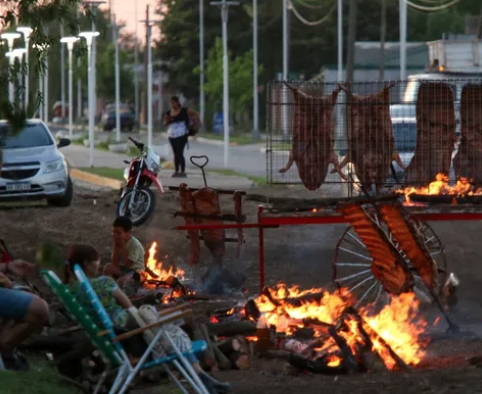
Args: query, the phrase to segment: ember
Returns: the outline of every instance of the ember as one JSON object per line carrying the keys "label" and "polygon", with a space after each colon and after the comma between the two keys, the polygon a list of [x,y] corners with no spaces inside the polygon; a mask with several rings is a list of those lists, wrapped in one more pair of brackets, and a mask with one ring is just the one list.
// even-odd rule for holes
{"label": "ember", "polygon": [[185,273],[183,269],[171,267],[168,269],[163,267],[163,262],[161,261],[158,262],[156,258],[157,248],[157,243],[153,242],[151,247],[149,250],[149,256],[146,264],[148,279],[154,279],[158,281],[166,281],[170,277],[174,277],[178,279],[184,279]]}
{"label": "ember", "polygon": [[[350,293],[345,294],[344,288],[332,293],[326,291],[322,292],[318,289],[312,289],[305,291],[301,291],[297,288],[288,288],[282,284],[275,289],[266,289],[262,295],[255,300],[262,315],[259,321],[266,322],[267,326],[274,326],[277,332],[291,334],[301,328],[306,327],[314,329],[316,338],[325,338],[315,350],[318,355],[314,358],[325,357],[325,363],[330,367],[338,366],[342,362],[335,339],[326,334],[337,325],[337,334],[346,342],[353,354],[359,353],[358,349],[366,345],[365,335],[371,343],[373,349],[381,358],[388,369],[393,369],[397,363],[397,356],[407,364],[417,365],[421,361],[425,353],[423,349],[425,344],[419,339],[427,324],[424,320],[417,316],[418,303],[413,293],[406,293],[391,299],[391,303],[374,316],[369,306],[359,310],[359,319],[355,318],[352,312],[347,312],[353,301],[350,297]],[[303,301],[299,306],[287,301],[289,295],[311,294],[320,294],[319,299]],[[344,328],[338,329],[341,321]]]}
{"label": "ember", "polygon": [[418,188],[412,187],[408,187],[397,191],[398,194],[405,194],[406,202],[411,204],[410,195],[414,194],[419,195],[439,195],[459,197],[482,195],[482,188],[475,188],[471,181],[466,178],[460,177],[453,186],[449,185],[449,177],[444,174],[440,173],[436,175],[436,180],[432,182],[427,186]]}

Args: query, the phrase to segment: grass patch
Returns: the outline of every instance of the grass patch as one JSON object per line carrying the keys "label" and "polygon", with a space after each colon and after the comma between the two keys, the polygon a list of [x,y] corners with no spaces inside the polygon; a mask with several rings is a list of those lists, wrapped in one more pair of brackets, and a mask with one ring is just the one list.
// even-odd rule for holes
{"label": "grass patch", "polygon": [[[253,140],[251,135],[247,134],[233,134],[235,135],[230,135],[229,138],[230,143],[235,143],[240,145],[257,144],[262,143],[265,141],[261,139],[259,140]],[[209,139],[221,141],[224,141],[224,136],[223,134],[217,135],[219,134],[209,133],[201,133],[198,137]]]}
{"label": "grass patch", "polygon": [[32,364],[29,372],[0,372],[0,392],[3,394],[83,394],[83,391],[66,381],[51,367],[43,363]]}
{"label": "grass patch", "polygon": [[266,185],[266,178],[243,173],[228,169],[211,169],[207,171],[209,172],[216,173],[220,175],[229,176],[234,176],[246,178],[250,180],[259,186],[263,186]]}
{"label": "grass patch", "polygon": [[80,168],[80,170],[93,174],[104,177],[122,181],[124,180],[124,170],[122,169],[106,167],[96,167],[92,168],[88,167],[82,167],[84,168]]}

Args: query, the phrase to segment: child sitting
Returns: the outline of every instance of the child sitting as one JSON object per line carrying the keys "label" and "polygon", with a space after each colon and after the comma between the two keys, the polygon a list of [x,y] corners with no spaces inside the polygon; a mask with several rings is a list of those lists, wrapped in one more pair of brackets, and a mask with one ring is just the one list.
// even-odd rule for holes
{"label": "child sitting", "polygon": [[[100,258],[96,249],[89,245],[74,245],[69,249],[68,258],[68,262],[70,271],[64,280],[68,283],[70,277],[76,278],[73,274],[74,266],[78,264],[88,278],[101,303],[114,324],[117,328],[131,330],[139,327],[129,310],[135,309],[129,299],[118,286],[114,280],[106,276],[100,276],[96,277],[100,263]],[[213,378],[203,371],[196,357],[191,353],[187,353],[186,357],[193,367],[208,390],[212,394],[223,394],[231,391],[231,385],[228,383],[222,383]],[[104,326],[99,321],[97,314],[87,296],[82,289],[79,282],[75,281],[69,286],[71,291],[78,301],[85,309],[88,314],[102,327]],[[140,335],[130,337],[136,338],[141,342],[134,343],[122,342],[126,352],[133,354],[136,357],[140,357],[147,347],[146,343]],[[176,329],[182,331],[179,327],[175,326]]]}

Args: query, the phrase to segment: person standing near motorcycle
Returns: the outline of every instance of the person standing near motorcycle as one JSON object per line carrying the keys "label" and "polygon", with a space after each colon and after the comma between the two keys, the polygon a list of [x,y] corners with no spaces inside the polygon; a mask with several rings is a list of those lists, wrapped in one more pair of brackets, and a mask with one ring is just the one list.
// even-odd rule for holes
{"label": "person standing near motorcycle", "polygon": [[186,177],[185,168],[186,164],[184,156],[184,150],[187,143],[189,135],[194,135],[196,131],[190,132],[190,116],[196,124],[200,124],[199,114],[187,107],[182,107],[178,97],[174,96],[170,99],[171,109],[167,111],[164,117],[164,126],[168,127],[168,136],[173,151],[174,157],[175,171],[172,177]]}

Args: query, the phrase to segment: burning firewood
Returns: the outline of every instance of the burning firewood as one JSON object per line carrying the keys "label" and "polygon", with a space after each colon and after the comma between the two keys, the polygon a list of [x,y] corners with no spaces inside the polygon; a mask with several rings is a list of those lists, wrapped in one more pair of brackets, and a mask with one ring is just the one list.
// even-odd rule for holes
{"label": "burning firewood", "polygon": [[206,326],[210,334],[223,337],[229,337],[237,335],[255,335],[257,330],[255,323],[248,321],[241,321],[237,322],[217,323],[207,323]]}
{"label": "burning firewood", "polygon": [[301,370],[305,370],[316,374],[339,375],[347,372],[341,365],[332,366],[328,365],[330,363],[323,358],[313,361],[295,354],[289,354],[287,359],[290,364]]}

